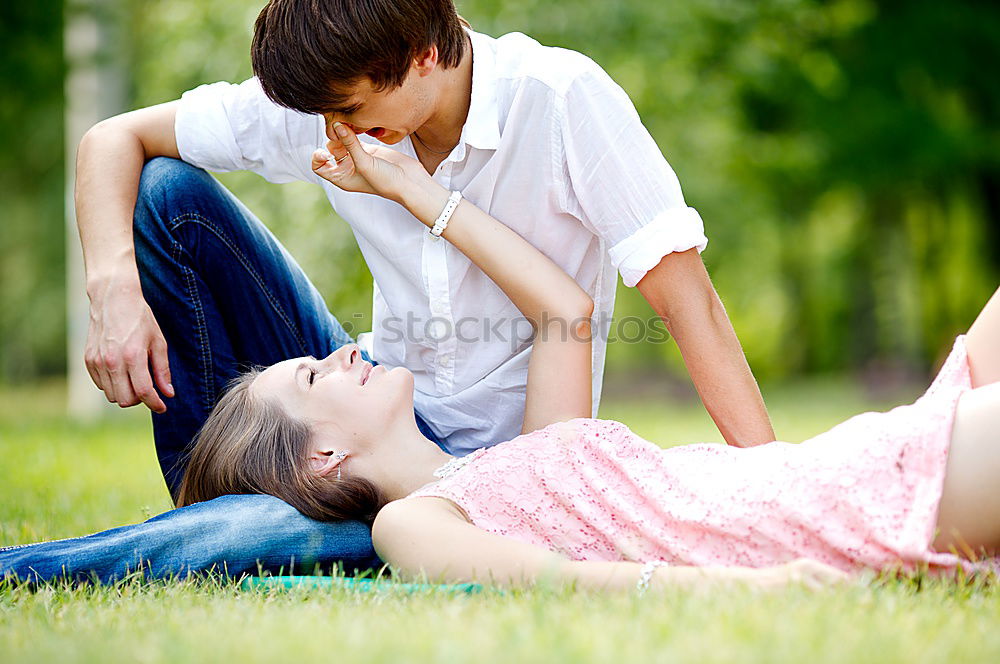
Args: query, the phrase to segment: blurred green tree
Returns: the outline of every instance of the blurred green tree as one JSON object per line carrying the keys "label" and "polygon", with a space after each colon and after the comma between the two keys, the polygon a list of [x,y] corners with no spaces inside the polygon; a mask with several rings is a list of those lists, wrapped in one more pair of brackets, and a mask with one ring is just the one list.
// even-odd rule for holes
{"label": "blurred green tree", "polygon": [[[734,78],[743,116],[741,131],[748,163],[755,163],[761,190],[769,193],[783,237],[778,258],[790,306],[784,346],[791,351],[789,369],[842,368],[889,360],[922,367],[956,331],[963,330],[996,285],[1000,242],[997,203],[1000,89],[983,68],[1000,57],[1000,7],[994,3],[960,2],[840,0],[822,3],[764,3],[759,21],[731,25],[738,48],[726,65]],[[751,44],[765,44],[767,48],[746,52]]]}
{"label": "blurred green tree", "polygon": [[[711,242],[704,256],[757,374],[764,377],[892,365],[925,371],[946,339],[967,325],[1000,277],[998,88],[988,71],[1000,54],[1000,5],[969,0],[941,4],[927,0],[758,0],[616,1],[458,0],[459,11],[479,30],[496,35],[517,29],[546,44],[579,50],[593,57],[624,87],[681,179],[687,200],[703,213]],[[8,45],[0,71],[3,144],[10,148],[0,155],[0,194],[5,202],[0,237],[0,379],[62,370],[62,75],[60,2],[44,0],[31,5],[5,4],[0,29]],[[252,24],[263,0],[120,0],[133,107],[167,101],[200,83],[249,77],[248,50]],[[273,186],[250,174],[229,174],[220,178],[274,229],[313,278],[338,315],[359,330],[368,327],[371,280],[347,226],[331,212],[319,189],[305,184]],[[680,364],[673,344],[615,343],[609,350],[609,370]],[[648,318],[651,312],[636,291],[621,288],[617,316]]]}
{"label": "blurred green tree", "polygon": [[[909,371],[924,371],[948,338],[966,326],[996,285],[1000,264],[998,169],[998,87],[985,70],[1000,57],[1000,5],[982,2],[761,0],[753,3],[719,0],[540,3],[524,0],[468,3],[489,33],[523,29],[544,42],[578,49],[594,57],[624,86],[680,177],[689,201],[702,211],[712,244],[704,255],[758,375],[773,376],[808,371],[900,365]],[[609,351],[610,364],[647,365],[650,348],[618,345]],[[649,311],[635,292],[620,290],[619,317]],[[677,363],[672,344],[663,352]]]}
{"label": "blurred green tree", "polygon": [[0,380],[24,379],[42,373],[60,372],[65,366],[63,346],[65,335],[63,195],[63,99],[62,0],[40,0],[31,3],[7,2],[0,4],[0,40],[5,46],[0,62],[0,209]]}

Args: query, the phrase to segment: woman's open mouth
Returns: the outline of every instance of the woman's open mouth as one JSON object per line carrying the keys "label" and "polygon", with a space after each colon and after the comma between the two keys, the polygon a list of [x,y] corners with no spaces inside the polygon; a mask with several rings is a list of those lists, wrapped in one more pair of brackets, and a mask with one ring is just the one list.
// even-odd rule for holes
{"label": "woman's open mouth", "polygon": [[374,137],[372,138],[380,139],[386,132],[385,128],[381,127],[375,127],[364,132],[368,135]]}
{"label": "woman's open mouth", "polygon": [[362,386],[366,384],[373,370],[373,365],[365,363],[367,364],[362,368],[361,381],[360,383]]}

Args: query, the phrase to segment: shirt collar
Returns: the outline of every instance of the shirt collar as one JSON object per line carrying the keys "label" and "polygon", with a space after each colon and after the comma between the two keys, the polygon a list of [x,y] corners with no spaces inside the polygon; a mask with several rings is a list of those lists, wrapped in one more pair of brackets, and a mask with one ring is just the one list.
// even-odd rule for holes
{"label": "shirt collar", "polygon": [[467,30],[471,42],[473,63],[471,99],[468,116],[462,132],[462,142],[479,149],[495,150],[499,147],[500,137],[495,68],[496,64],[490,36]]}

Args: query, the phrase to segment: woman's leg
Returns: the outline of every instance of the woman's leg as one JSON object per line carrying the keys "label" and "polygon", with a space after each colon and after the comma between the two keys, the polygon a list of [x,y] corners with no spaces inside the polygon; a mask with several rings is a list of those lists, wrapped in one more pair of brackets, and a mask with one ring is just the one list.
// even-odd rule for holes
{"label": "woman's leg", "polygon": [[1000,289],[987,303],[967,334],[966,344],[973,389],[962,396],[957,406],[938,518],[938,536],[933,543],[937,550],[955,550],[966,555],[975,556],[983,552],[994,556],[1000,549],[1000,381]]}
{"label": "woman's leg", "polygon": [[971,327],[967,335],[966,342],[973,388],[1000,381],[1000,289],[998,289],[987,303]]}
{"label": "woman's leg", "polygon": [[938,517],[938,534],[933,544],[935,549],[941,551],[952,550],[968,556],[997,555],[1000,550],[1000,381],[966,392],[960,399],[957,407]]}

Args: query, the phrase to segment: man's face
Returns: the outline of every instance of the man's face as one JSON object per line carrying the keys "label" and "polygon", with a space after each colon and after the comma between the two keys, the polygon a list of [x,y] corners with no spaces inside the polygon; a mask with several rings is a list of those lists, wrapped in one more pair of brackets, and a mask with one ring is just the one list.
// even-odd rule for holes
{"label": "man's face", "polygon": [[418,75],[412,70],[400,87],[390,90],[376,91],[368,79],[364,79],[354,86],[349,97],[349,106],[338,112],[324,113],[327,136],[332,139],[335,135],[332,124],[338,121],[350,127],[357,134],[367,133],[385,144],[395,144],[418,129],[426,122],[433,112],[432,103],[433,96],[425,78]]}

